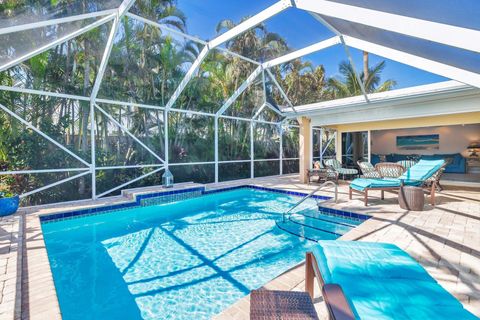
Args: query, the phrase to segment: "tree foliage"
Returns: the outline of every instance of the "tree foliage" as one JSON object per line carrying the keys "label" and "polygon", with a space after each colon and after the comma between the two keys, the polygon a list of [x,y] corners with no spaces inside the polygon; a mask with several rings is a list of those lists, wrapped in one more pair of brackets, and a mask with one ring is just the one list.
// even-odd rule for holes
{"label": "tree foliage", "polygon": [[[203,45],[124,16],[121,22],[98,94],[98,98],[156,106],[165,106],[201,50]],[[91,138],[90,125],[93,120],[96,132],[95,147],[96,167],[159,164],[158,160],[123,131],[107,116],[97,110],[94,119],[90,119],[90,105],[88,101],[49,97],[14,92],[0,91],[0,103],[8,108],[86,161],[91,162]],[[36,56],[0,74],[0,85],[14,86],[86,96],[91,95],[112,23],[99,27]],[[212,49],[172,108],[216,112],[257,66],[236,56],[217,50]],[[85,165],[4,112],[0,112],[0,170],[28,170],[66,168],[85,168]],[[295,105],[310,103],[359,93],[349,65],[340,65],[346,81],[327,79],[323,66],[313,67],[311,62],[298,59],[270,70]],[[171,111],[168,116],[169,157],[170,163],[203,162],[214,162],[214,117]],[[165,113],[160,109],[100,102],[97,104],[158,155],[164,156]],[[258,61],[266,61],[291,51],[285,39],[261,24],[226,43],[227,49]],[[250,160],[250,122],[220,118],[219,123],[219,160]],[[186,32],[188,19],[177,7],[175,0],[137,0],[131,11],[181,32]],[[23,199],[25,204],[36,204],[89,198],[91,194],[91,179],[88,175]],[[0,189],[23,193],[74,175],[79,172],[62,172],[5,176],[0,176]],[[264,94],[263,82],[260,76],[232,105],[226,112],[228,116],[251,118],[263,104]],[[256,159],[279,158],[279,125],[254,124],[254,146]],[[97,189],[100,193],[155,169],[153,168],[133,168],[119,170],[101,169],[96,172]],[[214,177],[214,164],[170,167],[177,181],[213,182]],[[227,180],[249,176],[250,169],[248,164],[221,164],[220,180]],[[383,63],[372,68],[365,82],[369,92],[389,89],[395,84],[392,80],[380,85],[380,74],[384,67]],[[283,132],[284,156],[291,157],[297,156],[298,130],[291,129]],[[49,4],[62,10],[91,6],[93,1],[56,0]],[[278,161],[255,163],[256,175],[278,174]],[[0,7],[1,14],[11,18],[17,6],[27,5],[28,1],[5,1]],[[161,173],[152,175],[131,185],[135,187],[161,183]],[[5,43],[32,41],[31,35],[5,35]],[[61,31],[62,24],[42,29],[36,36],[47,37]],[[233,21],[223,20],[218,23],[217,32],[221,33],[236,26]],[[259,117],[264,120],[278,122],[280,116],[267,109]],[[298,161],[285,161],[284,172],[295,172],[298,168]],[[267,94],[279,102],[283,99],[273,86],[266,86]],[[30,13],[40,14],[44,8],[33,5],[28,7]],[[11,54],[12,48],[2,45],[0,56]]]}

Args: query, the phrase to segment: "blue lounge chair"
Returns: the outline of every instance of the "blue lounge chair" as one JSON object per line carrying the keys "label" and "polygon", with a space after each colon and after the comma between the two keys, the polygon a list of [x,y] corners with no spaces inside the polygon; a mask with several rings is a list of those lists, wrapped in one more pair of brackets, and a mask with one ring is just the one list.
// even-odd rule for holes
{"label": "blue lounge chair", "polygon": [[[364,203],[366,207],[368,204],[368,192],[371,190],[381,190],[381,199],[384,199],[384,191],[396,190],[401,188],[403,186],[424,186],[427,180],[444,167],[446,164],[444,160],[420,160],[419,162],[411,167],[401,176],[397,178],[384,178],[380,179],[366,178],[359,178],[352,181],[349,188],[349,198],[352,199],[352,193],[353,191],[364,194]],[[437,186],[435,181],[428,186],[430,188],[431,204],[435,205],[435,190]]]}
{"label": "blue lounge chair", "polygon": [[443,288],[428,274],[424,268],[405,252],[393,244],[346,241],[333,241],[323,240],[310,252],[306,256],[306,290],[313,299],[313,290],[314,278],[317,278],[332,319],[425,319],[448,320],[457,319],[470,320],[479,319],[464,308],[459,301]]}

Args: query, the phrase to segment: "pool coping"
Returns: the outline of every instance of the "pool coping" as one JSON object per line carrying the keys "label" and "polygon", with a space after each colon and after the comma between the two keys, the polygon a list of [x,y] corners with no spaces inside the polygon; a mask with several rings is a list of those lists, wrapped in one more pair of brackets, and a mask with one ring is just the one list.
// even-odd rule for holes
{"label": "pool coping", "polygon": [[[280,188],[271,188],[249,183],[242,183],[231,186],[228,182],[212,185],[203,185],[192,183],[182,184],[173,189],[158,192],[159,187],[124,190],[121,197],[114,197],[91,201],[80,201],[81,210],[71,210],[70,204],[59,204],[33,207],[20,209],[20,213],[24,215],[23,223],[24,239],[22,254],[23,259],[22,271],[19,277],[22,281],[21,291],[22,301],[18,306],[22,310],[14,310],[24,318],[24,312],[28,312],[28,319],[62,319],[60,308],[51,270],[46,247],[41,226],[41,218],[61,213],[65,219],[65,213],[78,212],[95,209],[95,211],[90,213],[101,212],[100,208],[111,207],[109,212],[120,210],[133,206],[137,203],[137,199],[146,199],[166,193],[175,193],[176,191],[203,188],[205,194],[209,194],[249,187],[256,189],[300,196],[305,196],[309,193],[290,191]],[[315,195],[312,197],[327,201],[332,197]],[[42,214],[42,209],[50,212]],[[30,260],[34,261],[33,265]]]}
{"label": "pool coping", "polygon": [[[77,210],[68,210],[57,213],[40,214],[39,216],[41,224],[65,220],[72,218],[79,218],[91,215],[109,213],[126,209],[142,207],[142,201],[147,199],[158,198],[168,196],[173,196],[187,193],[202,192],[198,195],[201,196],[208,195],[216,193],[248,188],[252,189],[272,192],[291,195],[301,197],[307,196],[307,193],[296,192],[280,189],[263,187],[250,184],[246,184],[229,187],[208,189],[204,186],[187,187],[173,190],[164,189],[163,191],[136,193],[132,195],[133,200],[110,205],[99,205]],[[312,198],[320,200],[330,200],[331,197],[316,195],[312,195]],[[349,216],[353,218],[360,218],[360,216],[366,216],[350,212],[348,212]],[[325,208],[329,213],[336,214],[343,214],[339,211]],[[172,202],[181,200],[173,200]]]}

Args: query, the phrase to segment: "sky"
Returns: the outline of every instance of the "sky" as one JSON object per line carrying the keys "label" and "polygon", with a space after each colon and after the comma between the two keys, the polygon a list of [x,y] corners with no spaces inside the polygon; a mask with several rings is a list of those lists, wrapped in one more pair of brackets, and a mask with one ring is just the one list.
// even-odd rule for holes
{"label": "sky", "polygon": [[[229,19],[237,23],[244,17],[253,15],[273,4],[276,0],[178,0],[178,7],[187,17],[187,25],[188,33],[206,40],[214,38],[216,34],[215,28],[220,20]],[[290,8],[273,17],[264,23],[270,32],[276,32],[286,39],[290,47],[294,50],[299,49],[334,36],[334,34],[306,12],[295,8]],[[449,80],[449,79],[433,74],[371,54],[370,59],[370,67],[384,60],[386,61],[386,66],[382,74],[382,80],[392,79],[397,82],[396,89]],[[327,75],[339,77],[338,66],[341,61],[348,60],[343,46],[338,45],[305,57],[315,65],[324,65]],[[358,49],[349,48],[357,70],[362,69],[362,53]]]}

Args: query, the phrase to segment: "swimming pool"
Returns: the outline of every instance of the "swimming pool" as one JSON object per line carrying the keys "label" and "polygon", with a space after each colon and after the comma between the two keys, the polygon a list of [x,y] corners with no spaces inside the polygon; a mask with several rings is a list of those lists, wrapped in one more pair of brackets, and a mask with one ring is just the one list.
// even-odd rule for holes
{"label": "swimming pool", "polygon": [[[298,201],[299,197],[281,193],[258,190],[249,188],[214,193],[172,203],[135,208],[66,220],[41,223],[63,319],[208,319],[254,289],[260,287],[283,272],[304,260],[305,251],[315,243],[294,234],[309,228],[308,239],[315,233],[315,238],[334,239],[359,224],[359,220],[319,214],[316,201],[311,198],[298,207],[297,213],[278,228],[276,223],[281,221],[281,214]],[[318,222],[313,229],[307,226]]]}

